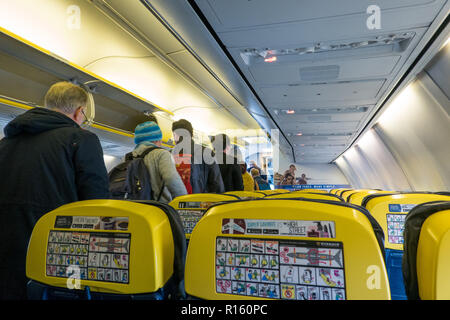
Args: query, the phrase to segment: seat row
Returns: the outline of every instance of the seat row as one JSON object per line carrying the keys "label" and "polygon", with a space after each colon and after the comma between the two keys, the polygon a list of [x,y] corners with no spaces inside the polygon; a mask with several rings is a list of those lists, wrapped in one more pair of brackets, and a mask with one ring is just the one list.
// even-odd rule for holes
{"label": "seat row", "polygon": [[[412,278],[421,290],[420,299],[441,299],[450,286],[442,282],[442,275],[430,273],[436,263],[443,269],[450,264],[446,250],[427,248],[445,246],[447,232],[450,228],[450,221],[445,214],[445,204],[450,204],[450,197],[436,194],[416,194],[420,199],[412,203],[413,194],[381,193],[366,196],[364,200],[365,207],[347,203],[342,196],[313,190],[287,192],[283,189],[257,192],[232,192],[225,194],[196,194],[178,197],[168,205],[150,201],[91,200],[65,205],[47,214],[38,221],[31,238],[27,258],[27,275],[30,280],[29,293],[31,299],[51,299],[64,297],[70,299],[182,299],[187,298],[210,299],[279,299],[294,300],[395,299],[396,287],[389,262],[399,263],[390,250],[401,251],[404,216],[418,202],[440,201],[438,213],[426,220],[416,250],[418,261],[422,254],[437,253],[434,260],[428,256],[427,263],[417,264],[417,276]],[[423,240],[422,234],[435,235],[436,217],[441,231],[439,240],[430,236]],[[386,204],[386,196],[396,202]],[[385,223],[375,212],[382,212]],[[442,259],[441,254],[447,254],[447,258]]]}

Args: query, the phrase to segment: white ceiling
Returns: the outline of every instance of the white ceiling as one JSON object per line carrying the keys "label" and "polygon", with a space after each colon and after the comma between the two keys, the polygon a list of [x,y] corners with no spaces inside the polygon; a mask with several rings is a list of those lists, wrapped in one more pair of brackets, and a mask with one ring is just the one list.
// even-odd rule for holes
{"label": "white ceiling", "polygon": [[[325,163],[333,160],[346,149],[363,128],[408,66],[421,49],[417,45],[445,4],[446,0],[380,0],[375,3],[380,7],[381,29],[370,30],[366,24],[372,13],[366,13],[371,1],[349,0],[334,1],[330,0],[284,0],[280,1],[266,0],[191,0],[193,7],[199,15],[203,15],[230,55],[254,91],[289,141],[294,150],[297,162],[312,162]],[[270,57],[273,52],[278,61],[272,63],[264,62],[264,57]],[[287,114],[286,110],[294,110],[294,114]],[[282,51],[290,53],[283,56]]]}

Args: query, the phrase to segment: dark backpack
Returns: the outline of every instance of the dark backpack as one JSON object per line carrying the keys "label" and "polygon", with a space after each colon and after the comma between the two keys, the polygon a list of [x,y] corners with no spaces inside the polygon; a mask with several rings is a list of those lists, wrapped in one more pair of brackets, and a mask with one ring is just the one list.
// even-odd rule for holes
{"label": "dark backpack", "polygon": [[153,197],[150,175],[144,161],[145,156],[155,149],[163,149],[158,147],[150,147],[137,157],[133,157],[132,153],[128,153],[125,157],[125,161],[121,163],[112,169],[109,174],[109,188],[112,199],[123,200],[155,200],[159,201],[164,187],[164,183],[157,198]]}

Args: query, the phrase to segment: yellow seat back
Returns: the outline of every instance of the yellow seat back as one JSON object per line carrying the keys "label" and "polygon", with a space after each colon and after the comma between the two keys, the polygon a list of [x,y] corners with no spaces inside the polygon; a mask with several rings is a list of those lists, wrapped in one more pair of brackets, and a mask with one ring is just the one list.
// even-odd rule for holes
{"label": "yellow seat back", "polygon": [[403,250],[403,244],[404,240],[403,236],[404,224],[405,218],[409,211],[417,205],[427,202],[436,201],[450,201],[450,196],[441,195],[430,193],[398,193],[394,194],[373,194],[365,197],[363,205],[379,223],[385,234],[385,248],[397,250]]}
{"label": "yellow seat back", "polygon": [[329,201],[270,199],[256,201],[242,201],[226,203],[212,207],[199,223],[192,234],[186,260],[185,279],[186,292],[192,296],[203,299],[286,299],[290,300],[313,299],[389,299],[390,295],[389,285],[380,242],[374,232],[366,211],[346,204]]}
{"label": "yellow seat back", "polygon": [[343,198],[344,198],[343,193],[344,195],[344,192],[350,193],[349,192],[353,191],[353,189],[348,189],[348,188],[346,189],[341,189],[336,192],[336,195],[341,196]]}
{"label": "yellow seat back", "polygon": [[233,195],[238,197],[242,200],[247,200],[264,198],[265,196],[264,194],[259,192],[245,191],[228,191],[230,192],[226,192],[223,194]]}
{"label": "yellow seat back", "polygon": [[347,200],[348,196],[349,196],[353,193],[359,190],[343,190],[345,191],[341,192],[340,196],[342,197],[344,201],[348,202]]}
{"label": "yellow seat back", "polygon": [[444,210],[435,213],[426,219],[421,229],[417,250],[417,278],[420,298],[424,300],[450,300],[450,210]]}
{"label": "yellow seat back", "polygon": [[361,205],[365,197],[371,194],[385,194],[392,193],[392,191],[388,191],[370,190],[358,190],[348,196],[346,201],[353,204],[357,205]]}
{"label": "yellow seat back", "polygon": [[82,288],[89,286],[91,291],[103,293],[126,294],[152,293],[163,287],[173,274],[174,256],[174,241],[169,219],[162,209],[156,206],[128,201],[110,200],[90,200],[67,204],[42,216],[35,226],[30,239],[26,261],[26,274],[28,278],[43,284],[67,289],[69,273],[78,269],[79,280]]}
{"label": "yellow seat back", "polygon": [[291,192],[290,190],[286,189],[274,189],[273,191],[277,193],[287,193]]}
{"label": "yellow seat back", "polygon": [[[260,190],[254,191],[260,193],[261,193],[265,195],[277,194],[282,193],[288,193],[291,191],[284,189],[276,189],[274,190]],[[281,192],[279,191],[282,190]]]}
{"label": "yellow seat back", "polygon": [[307,199],[326,200],[339,201],[343,201],[341,198],[335,195],[329,194],[320,193],[304,192],[297,192],[296,191],[286,194],[281,194],[269,195],[264,198],[267,199],[273,199],[271,198],[284,199],[303,198]]}
{"label": "yellow seat back", "polygon": [[300,189],[302,190],[297,190],[292,192],[306,192],[321,193],[328,193],[328,191],[320,189]]}
{"label": "yellow seat back", "polygon": [[190,238],[192,231],[197,223],[208,209],[210,206],[219,202],[228,201],[235,201],[240,199],[236,195],[228,194],[198,193],[200,194],[190,194],[177,197],[168,204],[172,207],[178,212],[182,221],[185,232],[186,239]]}

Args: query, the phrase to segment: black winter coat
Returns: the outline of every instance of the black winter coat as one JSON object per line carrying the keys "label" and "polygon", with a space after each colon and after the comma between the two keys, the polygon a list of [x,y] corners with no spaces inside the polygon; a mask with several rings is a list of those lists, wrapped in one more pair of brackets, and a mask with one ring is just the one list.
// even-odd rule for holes
{"label": "black winter coat", "polygon": [[5,137],[0,142],[0,291],[0,297],[9,293],[13,297],[19,282],[24,273],[27,245],[35,224],[42,215],[62,205],[80,200],[109,198],[109,184],[101,146],[98,137],[94,134],[81,128],[70,118],[58,112],[42,108],[35,108],[15,118],[4,129]]}
{"label": "black winter coat", "polygon": [[243,191],[244,187],[241,168],[236,158],[225,154],[224,152],[220,154],[216,154],[217,164],[218,162],[222,178],[225,189],[225,192],[232,191]]}

